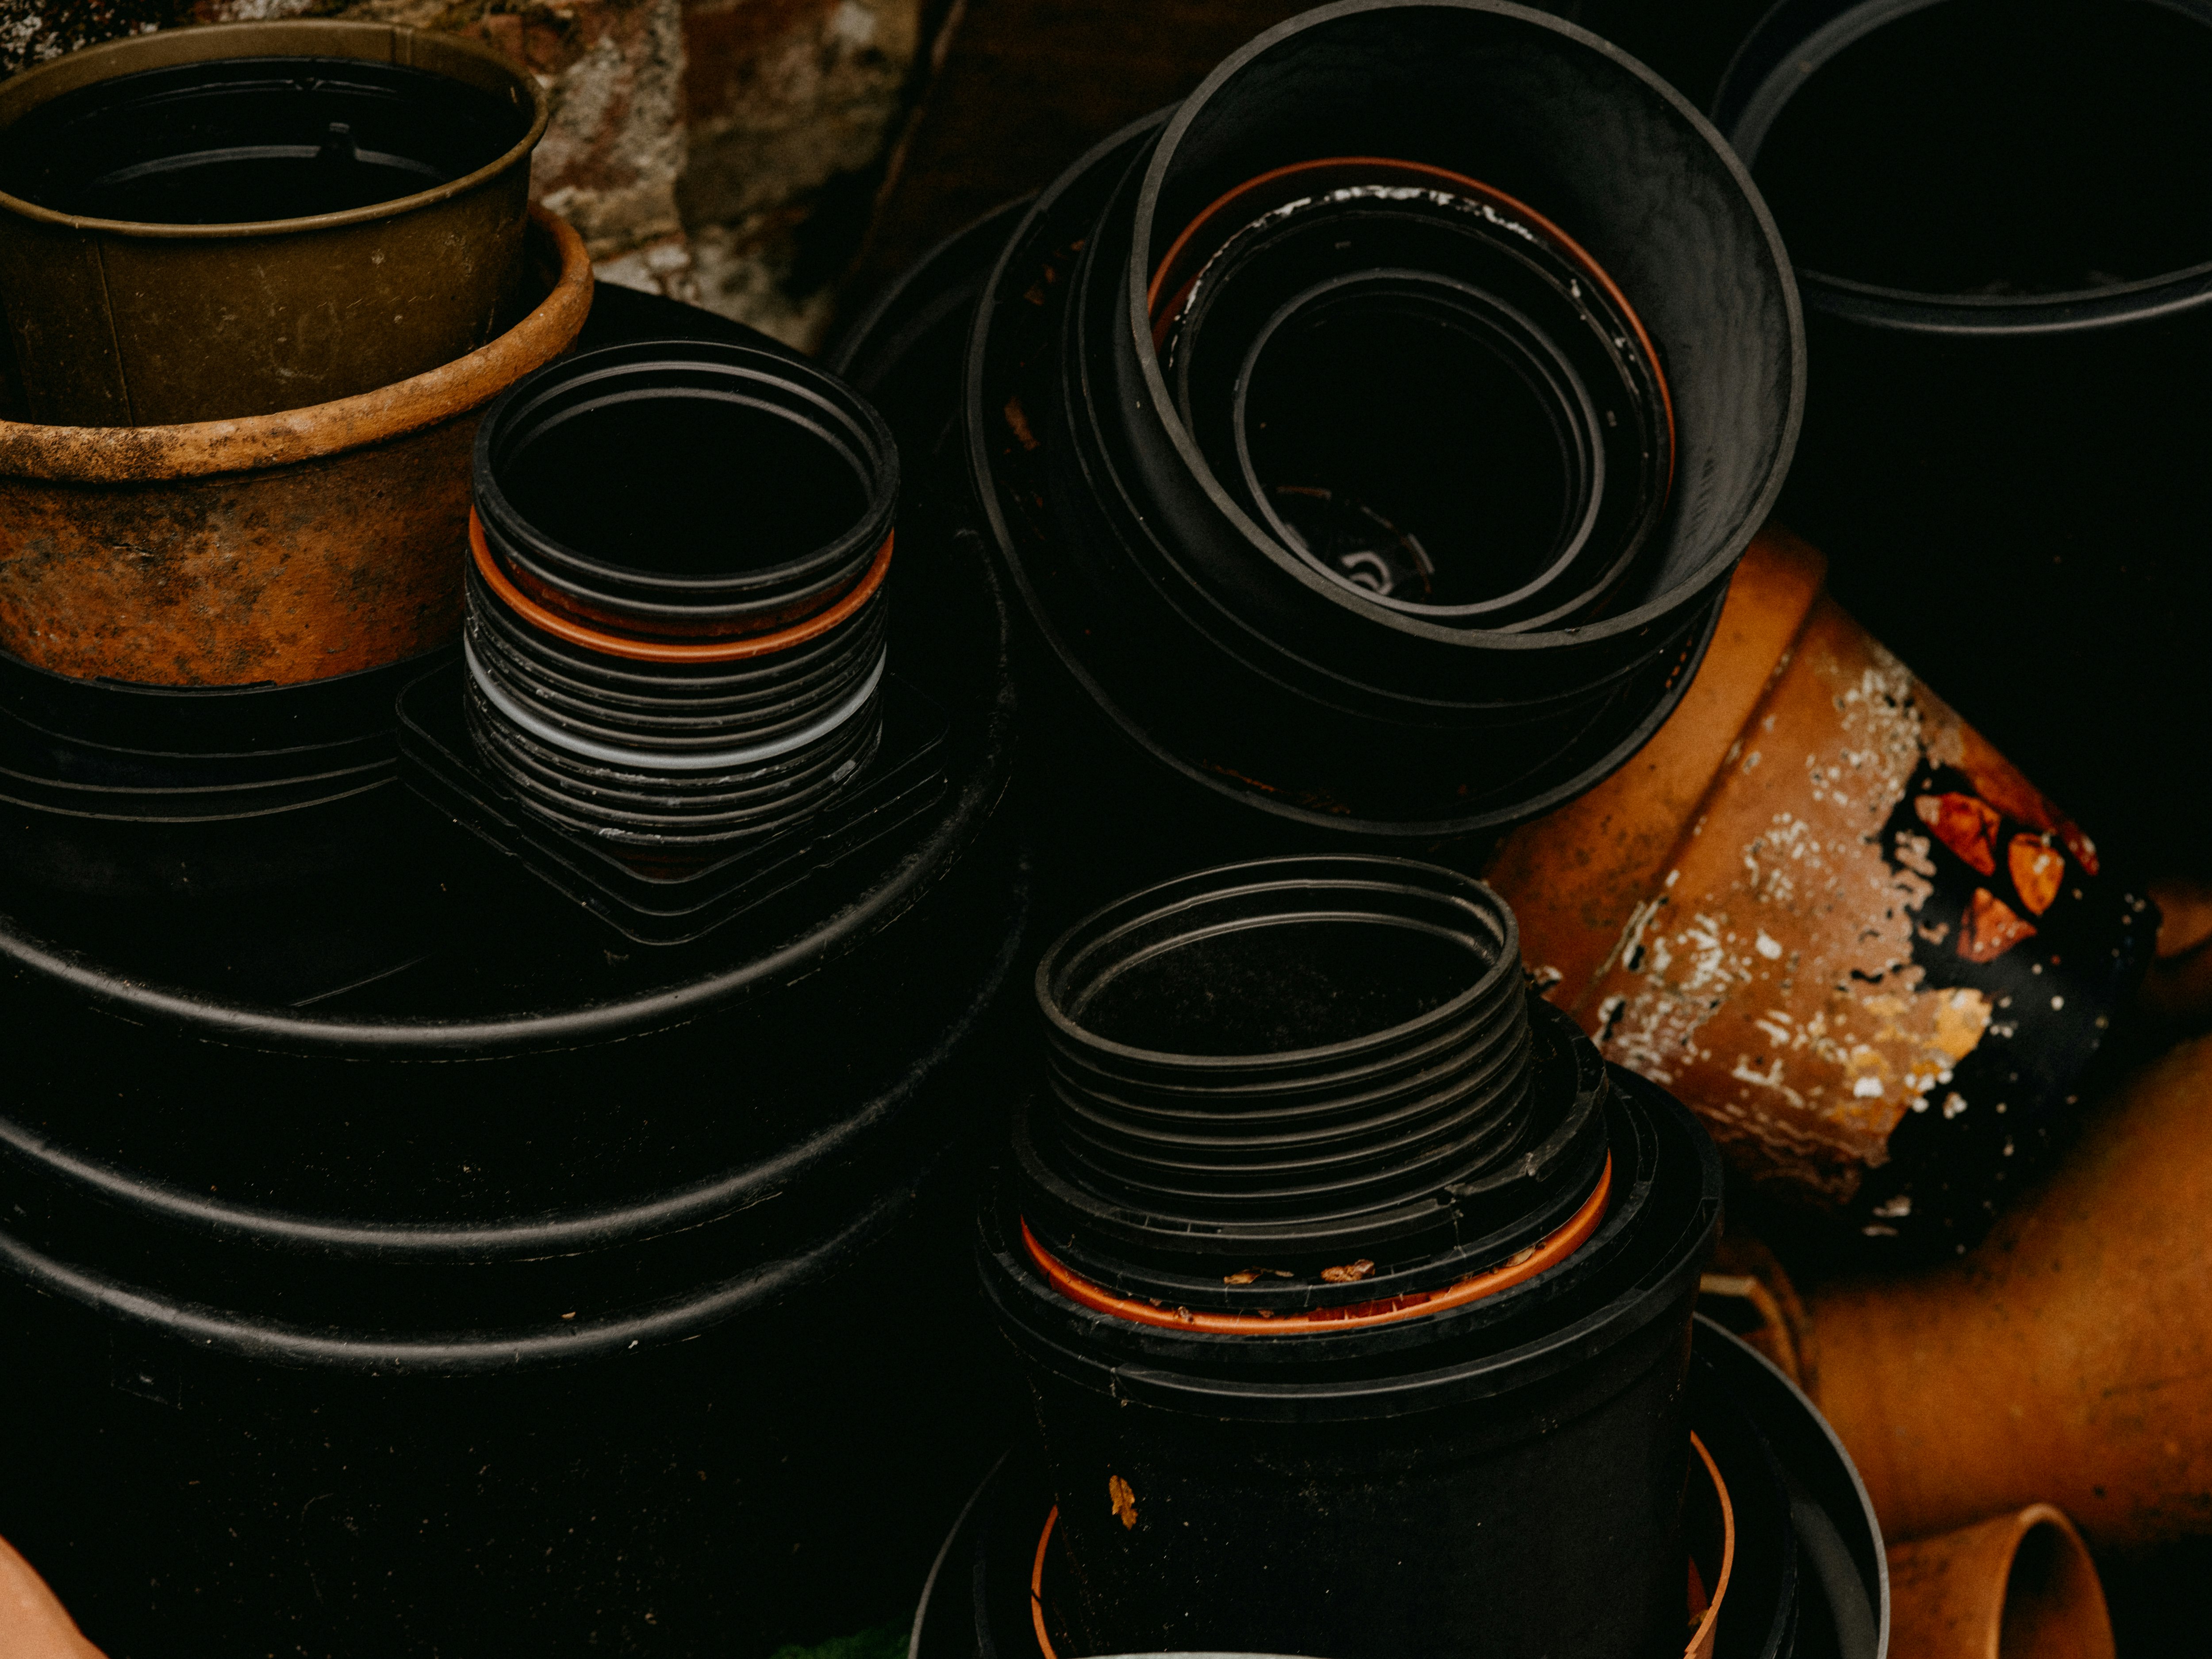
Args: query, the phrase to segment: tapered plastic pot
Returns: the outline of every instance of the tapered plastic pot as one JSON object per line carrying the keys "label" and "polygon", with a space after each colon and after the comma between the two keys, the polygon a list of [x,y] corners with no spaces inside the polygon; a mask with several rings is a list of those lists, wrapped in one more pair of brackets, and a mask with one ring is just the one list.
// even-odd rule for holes
{"label": "tapered plastic pot", "polygon": [[[1187,102],[1105,142],[1047,189],[1012,233],[971,335],[965,411],[970,471],[988,533],[1024,594],[1048,682],[1088,719],[1057,722],[1071,835],[1109,858],[1142,842],[1124,826],[1221,804],[1256,842],[1425,846],[1513,821],[1583,789],[1632,754],[1688,681],[1731,566],[1775,495],[1794,441],[1802,373],[1799,326],[1780,242],[1733,155],[1678,97],[1629,58],[1582,32],[1507,6],[1360,3],[1297,17],[1232,55]],[[1478,504],[1468,470],[1421,459],[1444,452],[1516,457]],[[1460,429],[1474,408],[1506,412],[1494,433]]]}
{"label": "tapered plastic pot", "polygon": [[1771,1207],[1766,1231],[1856,1262],[1901,1262],[1962,1255],[2078,1127],[2151,957],[2158,922],[2140,878],[2140,849],[2086,831],[1823,590],[1829,564],[1805,544],[1770,530],[1744,559],[1694,686],[1635,761],[1586,795],[1505,838],[1486,876],[1517,909],[1528,960],[1550,999],[1593,1033],[1607,1057],[1662,1084],[1699,1114],[1732,1165]]}
{"label": "tapered plastic pot", "polygon": [[[1802,1653],[1869,1659],[1884,1652],[1888,1619],[1881,1535],[1844,1455],[1802,1395],[1747,1349],[1708,1321],[1698,1321],[1689,1378],[1689,1414],[1700,1451],[1691,1462],[1689,1509],[1710,1505],[1712,1527],[1689,1547],[1690,1613],[1680,1629],[1694,1659],[1780,1659]],[[1073,1651],[1062,1607],[1073,1593],[1055,1500],[1031,1455],[1018,1449],[981,1486],[940,1550],[917,1613],[910,1650],[915,1659],[1021,1659]],[[1335,1568],[1348,1578],[1370,1565],[1357,1555]],[[1672,1653],[1682,1637],[1671,1631],[1651,1651]]]}
{"label": "tapered plastic pot", "polygon": [[[2208,522],[2197,461],[2207,434],[2197,389],[2212,345],[2212,242],[2203,236],[2206,92],[2212,88],[2212,9],[2200,4],[1989,3],[1948,0],[1928,5],[1795,3],[1776,6],[1744,40],[1716,97],[1715,119],[1750,166],[1797,263],[1814,387],[1783,514],[1834,559],[1837,596],[2049,790],[2124,829],[2166,866],[2196,868],[2194,819],[2164,784],[2168,730],[2197,727],[2212,709],[2194,659],[2212,585],[2192,552]],[[2160,711],[2159,720],[2094,717],[2091,708]]]}
{"label": "tapered plastic pot", "polygon": [[[33,915],[9,889],[3,985],[16,1051],[0,1120],[0,1292],[11,1342],[0,1405],[16,1432],[0,1446],[0,1524],[112,1659],[196,1648],[382,1654],[505,1649],[754,1653],[900,1609],[1004,1420],[963,1264],[969,1218],[957,1149],[995,1095],[995,1000],[1018,957],[1026,897],[1018,841],[999,809],[1012,758],[1004,613],[988,565],[953,544],[906,548],[893,655],[945,716],[945,792],[902,833],[784,890],[698,945],[639,951],[424,808],[425,839],[368,848],[349,882],[258,939],[242,985],[204,941],[148,927],[95,939],[73,912]],[[293,939],[357,942],[361,967],[287,969]],[[883,1604],[859,1607],[847,1576],[852,1551],[866,1554]]]}
{"label": "tapered plastic pot", "polygon": [[1271,860],[1205,872],[1134,896],[1083,922],[1045,954],[1036,983],[1048,1032],[1047,1083],[1017,1110],[1006,1181],[983,1212],[980,1244],[987,1296],[1026,1367],[1068,1578],[1057,1604],[1074,1652],[1240,1645],[1358,1655],[1452,1650],[1480,1640],[1511,1651],[1640,1654],[1679,1618],[1688,1333],[1696,1278],[1718,1218],[1718,1159],[1690,1117],[1656,1089],[1606,1068],[1565,1020],[1526,998],[1510,913],[1480,884],[1432,866],[1350,857]]}
{"label": "tapered plastic pot", "polygon": [[482,46],[449,34],[370,21],[297,19],[166,30],[86,48],[12,77],[0,91],[0,297],[9,322],[10,415],[62,426],[145,427],[250,417],[365,394],[424,374],[489,344],[526,310],[528,160],[548,121],[546,94],[532,76]]}

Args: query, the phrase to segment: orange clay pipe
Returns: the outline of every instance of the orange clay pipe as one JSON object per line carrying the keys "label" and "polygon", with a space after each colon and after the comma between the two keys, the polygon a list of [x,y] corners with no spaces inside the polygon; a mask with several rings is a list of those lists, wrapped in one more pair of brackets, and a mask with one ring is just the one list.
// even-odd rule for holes
{"label": "orange clay pipe", "polygon": [[1917,1273],[1832,1284],[1807,1296],[1802,1352],[1808,1391],[1846,1443],[1889,1534],[1912,1537],[2045,1499],[2062,1507],[2099,1546],[2145,1543],[2212,1532],[2212,1036],[2174,1048],[2106,1101],[2047,1182],[2000,1220],[1990,1237],[1960,1261]]}
{"label": "orange clay pipe", "polygon": [[1889,1548],[1892,1659],[2115,1659],[2115,1642],[2098,1573],[2078,1534],[2058,1509],[2039,1504],[1966,1528]]}

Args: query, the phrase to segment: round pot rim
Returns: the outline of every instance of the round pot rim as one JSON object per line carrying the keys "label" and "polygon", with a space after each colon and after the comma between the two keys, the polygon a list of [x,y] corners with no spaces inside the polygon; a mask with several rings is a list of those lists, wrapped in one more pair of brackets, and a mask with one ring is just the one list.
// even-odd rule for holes
{"label": "round pot rim", "polygon": [[[1495,651],[1555,649],[1562,641],[1595,642],[1636,632],[1666,618],[1715,575],[1730,568],[1772,509],[1779,495],[1802,419],[1807,368],[1802,310],[1786,247],[1745,163],[1704,115],[1656,73],[1601,37],[1559,17],[1504,0],[1336,0],[1266,30],[1221,62],[1169,118],[1149,155],[1135,204],[1129,267],[1116,277],[1123,290],[1124,327],[1137,341],[1136,360],[1145,391],[1170,444],[1209,503],[1279,572],[1364,619],[1429,641]],[[1486,13],[1535,26],[1586,46],[1654,93],[1679,116],[1739,187],[1777,271],[1789,327],[1790,392],[1778,461],[1737,523],[1711,555],[1661,593],[1631,610],[1583,625],[1520,632],[1453,628],[1380,605],[1296,558],[1263,532],[1218,483],[1179,415],[1151,343],[1151,322],[1146,301],[1153,259],[1153,230],[1170,157],[1204,106],[1226,84],[1284,40],[1347,17],[1389,10]]]}
{"label": "round pot rim", "polygon": [[[1502,976],[1520,973],[1517,918],[1502,897],[1479,879],[1444,866],[1407,859],[1371,854],[1316,854],[1240,860],[1189,872],[1115,899],[1079,919],[1042,952],[1034,978],[1037,1002],[1054,1031],[1114,1058],[1197,1072],[1279,1066],[1291,1067],[1328,1055],[1355,1057],[1368,1049],[1389,1046],[1421,1027],[1448,1024],[1494,993]],[[1107,1039],[1070,1019],[1050,989],[1050,977],[1065,948],[1096,927],[1125,911],[1131,923],[1247,894],[1282,890],[1317,893],[1334,888],[1363,889],[1389,884],[1394,872],[1403,887],[1415,873],[1425,878],[1422,895],[1448,903],[1470,902],[1470,894],[1489,900],[1507,925],[1498,957],[1468,989],[1412,1019],[1338,1042],[1261,1054],[1193,1054],[1139,1048]]]}
{"label": "round pot rim", "polygon": [[[2142,320],[2212,301],[2212,258],[2147,277],[2095,288],[2027,295],[1958,295],[1861,281],[1801,265],[1795,271],[1807,304],[1863,324],[1908,332],[1974,336],[2057,333]],[[1745,118],[1753,113],[1758,94],[1790,70],[1790,83],[1765,117],[1755,147],[1741,157],[1746,170],[1753,168],[1776,119],[1815,71],[1851,46],[1893,21],[1943,3],[1943,0],[1859,0],[1844,5],[1792,46],[1786,63],[1778,63],[1751,87],[1741,87],[1739,70],[1759,37],[1789,9],[1787,0],[1778,0],[1739,45],[1723,71],[1711,114],[1733,150]],[[2212,9],[2189,0],[2150,1],[2212,27]],[[1815,64],[1803,66],[1800,52],[1828,36]],[[1842,26],[1856,15],[1864,20],[1848,30]]]}
{"label": "round pot rim", "polygon": [[1021,938],[1015,929],[990,963],[975,995],[900,1077],[846,1114],[750,1162],[647,1197],[541,1216],[435,1223],[356,1221],[222,1200],[59,1146],[10,1116],[0,1114],[0,1149],[98,1200],[201,1233],[240,1238],[259,1246],[379,1261],[473,1262],[532,1260],[659,1237],[713,1222],[773,1197],[851,1152],[863,1138],[899,1115],[980,1028],[1012,972]]}
{"label": "round pot rim", "polygon": [[[265,32],[281,27],[333,40],[343,35],[433,38],[438,45],[496,65],[528,93],[532,117],[522,137],[491,161],[453,180],[399,198],[348,210],[279,220],[191,224],[125,221],[60,213],[0,191],[0,210],[37,222],[97,234],[151,240],[228,240],[297,235],[379,222],[422,210],[458,197],[526,161],[549,127],[550,102],[538,78],[491,48],[462,36],[432,33],[404,25],[331,18],[293,18],[194,25],[192,30]],[[52,78],[67,64],[74,71],[94,55],[120,56],[137,51],[167,31],[100,43],[22,72],[10,82],[11,88],[35,88],[41,78]],[[316,54],[250,51],[234,54],[217,52],[181,59],[188,64],[228,58],[283,58]],[[390,59],[362,58],[362,62],[413,68]]]}
{"label": "round pot rim", "polygon": [[531,219],[553,241],[560,274],[546,297],[520,321],[482,348],[413,378],[347,398],[267,415],[188,423],[139,427],[74,427],[0,420],[0,477],[62,483],[131,485],[277,468],[363,448],[457,418],[487,404],[544,356],[547,339],[573,337],[588,313],[595,280],[581,236],[567,222],[533,206]]}
{"label": "round pot rim", "polygon": [[[781,586],[862,565],[857,581],[871,580],[864,561],[881,557],[895,526],[901,496],[902,460],[894,435],[879,411],[852,387],[811,360],[791,358],[768,349],[730,342],[680,338],[634,341],[603,347],[546,367],[514,389],[514,395],[488,418],[477,440],[471,461],[476,516],[487,520],[508,556],[544,580],[612,611],[622,602],[587,592],[574,572],[695,603],[683,607],[690,613],[744,614],[768,589],[772,605],[788,603],[775,592]],[[688,576],[622,563],[573,547],[529,520],[509,498],[492,460],[493,449],[542,403],[571,390],[616,384],[623,374],[653,374],[672,366],[749,389],[738,400],[801,428],[810,422],[764,397],[759,388],[799,399],[849,425],[862,453],[848,458],[872,465],[872,475],[860,478],[866,501],[852,525],[817,547],[775,564],[710,576]],[[559,562],[574,568],[550,573],[534,565]],[[666,388],[647,386],[646,395],[663,395]],[[641,611],[650,612],[661,602],[642,601]]]}
{"label": "round pot rim", "polygon": [[42,1293],[93,1310],[130,1327],[228,1357],[328,1370],[459,1375],[523,1371],[684,1340],[738,1316],[788,1300],[828,1279],[853,1254],[885,1234],[914,1209],[951,1154],[948,1142],[908,1178],[882,1189],[842,1225],[814,1236],[792,1252],[676,1295],[569,1321],[555,1320],[523,1328],[468,1333],[357,1333],[338,1327],[241,1313],[136,1285],[111,1273],[63,1260],[0,1231],[0,1270]]}

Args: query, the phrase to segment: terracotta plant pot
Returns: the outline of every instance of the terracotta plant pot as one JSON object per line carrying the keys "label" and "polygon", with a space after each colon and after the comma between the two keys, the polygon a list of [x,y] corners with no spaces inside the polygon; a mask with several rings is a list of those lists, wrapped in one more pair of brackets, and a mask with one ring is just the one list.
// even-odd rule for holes
{"label": "terracotta plant pot", "polygon": [[2200,1038],[2173,1050],[2135,1078],[2100,1110],[2049,1182],[1963,1261],[1914,1274],[1842,1282],[1809,1294],[1801,1340],[1805,1385],[1850,1449],[1887,1530],[1905,1535],[1932,1532],[2043,1499],[2059,1504],[2100,1547],[2154,1543],[2212,1530],[2212,1146],[2204,1133],[2204,1104],[2212,1093],[2212,1038]]}
{"label": "terracotta plant pot", "polygon": [[0,648],[52,673],[163,686],[292,684],[386,665],[450,642],[459,632],[472,446],[480,412],[495,395],[569,346],[590,309],[592,275],[580,237],[564,223],[541,214],[535,235],[544,299],[521,321],[487,345],[414,378],[335,402],[246,419],[136,428],[71,428],[0,421]]}
{"label": "terracotta plant pot", "polygon": [[1670,720],[1627,767],[1572,804],[1509,836],[1486,875],[1522,917],[1527,962],[1613,1059],[1658,1082],[1697,1109],[1736,1169],[1794,1206],[1832,1217],[1843,1235],[1883,1255],[1952,1254],[1969,1245],[2075,1103],[2081,1079],[2152,949],[2155,913],[2087,835],[1823,592],[1825,561],[1805,544],[1769,529],[1746,555],[1698,678]]}
{"label": "terracotta plant pot", "polygon": [[2046,1504],[2039,1504],[1950,1532],[1892,1547],[1887,1553],[1892,1596],[1891,1654],[1893,1659],[2114,1659],[2115,1644],[2101,1584],[2085,1545],[2062,1511]]}
{"label": "terracotta plant pot", "polygon": [[525,280],[530,155],[547,125],[548,102],[534,79],[485,47],[453,36],[375,22],[294,19],[163,31],[85,48],[0,85],[0,306],[5,309],[15,413],[56,424],[137,427],[244,417],[351,398],[426,374],[487,345],[514,319]]}
{"label": "terracotta plant pot", "polygon": [[103,1659],[100,1650],[86,1639],[39,1574],[3,1540],[0,1540],[0,1653],[10,1659]]}

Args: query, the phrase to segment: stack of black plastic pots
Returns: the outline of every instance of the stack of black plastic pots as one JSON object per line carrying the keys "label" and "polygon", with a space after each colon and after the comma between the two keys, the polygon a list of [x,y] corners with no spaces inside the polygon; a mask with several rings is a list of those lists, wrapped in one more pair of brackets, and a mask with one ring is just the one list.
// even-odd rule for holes
{"label": "stack of black plastic pots", "polygon": [[1691,1637],[1693,1654],[1876,1654],[1884,1617],[1880,1537],[1849,1467],[1802,1400],[1726,1337],[1691,1332],[1698,1276],[1719,1223],[1720,1165],[1705,1132],[1662,1091],[1601,1060],[1586,1036],[1525,989],[1513,916],[1486,887],[1437,866],[1370,857],[1303,857],[1225,866],[1136,894],[1088,918],[1048,951],[1036,975],[1048,1047],[1044,1085],[1016,1108],[1011,1160],[981,1219],[980,1260],[988,1299],[1030,1378],[1036,1446],[1000,1471],[955,1535],[918,1627],[918,1653],[938,1655],[1251,1648],[1373,1659],[1412,1653],[1660,1655]]}
{"label": "stack of black plastic pots", "polygon": [[478,748],[532,812],[563,825],[653,850],[684,850],[771,833],[818,811],[825,798],[874,758],[881,732],[888,575],[899,491],[896,449],[879,415],[840,383],[805,365],[762,351],[682,342],[611,349],[556,366],[521,386],[479,432],[467,641],[470,726]]}
{"label": "stack of black plastic pots", "polygon": [[[976,1315],[968,1262],[973,1208],[963,1156],[989,1099],[1006,1096],[994,1010],[1020,959],[1028,892],[1021,846],[1000,805],[1012,762],[1006,613],[990,565],[957,541],[902,534],[879,655],[938,715],[937,791],[890,832],[831,860],[809,857],[700,941],[648,949],[546,888],[512,849],[420,813],[421,836],[367,841],[348,877],[263,936],[243,989],[213,949],[156,925],[90,941],[70,917],[30,910],[15,876],[0,890],[0,997],[15,1038],[0,1121],[0,1525],[112,1659],[199,1652],[342,1655],[605,1651],[755,1655],[904,1614],[941,1535],[1005,1432],[1004,1360]],[[742,449],[696,455],[736,503],[774,492]],[[461,671],[444,671],[447,731],[466,750]]]}
{"label": "stack of black plastic pots", "polygon": [[1805,303],[1812,376],[1805,430],[1781,510],[1830,556],[1837,597],[2057,798],[2090,810],[2170,866],[2204,865],[2193,809],[2170,788],[2171,731],[2202,725],[2212,707],[2197,659],[2212,587],[2197,550],[2212,521],[2198,474],[2211,430],[2198,390],[2212,345],[2212,251],[2207,112],[2212,106],[2212,7],[2193,0],[1794,0],[1778,4],[1583,0],[1571,10],[1680,78],[1745,159],[1788,241]]}
{"label": "stack of black plastic pots", "polygon": [[844,349],[841,360],[895,380],[896,348],[927,360],[938,295],[964,292],[990,239],[1000,244],[970,323],[961,413],[973,507],[1024,596],[1057,712],[1048,755],[1072,863],[1127,879],[1143,827],[1177,817],[1181,848],[1372,840],[1428,844],[1526,817],[1605,776],[1656,728],[1693,672],[1732,568],[1777,492],[1794,443],[1803,377],[1799,319],[1782,245],[1735,157],[1678,95],[1628,58],[1577,29],[1483,0],[1347,0],[1284,23],[1226,60],[1188,100],[1109,139],[1054,182],[1001,239],[992,221],[942,248]]}

